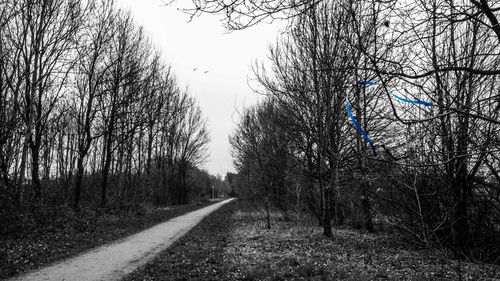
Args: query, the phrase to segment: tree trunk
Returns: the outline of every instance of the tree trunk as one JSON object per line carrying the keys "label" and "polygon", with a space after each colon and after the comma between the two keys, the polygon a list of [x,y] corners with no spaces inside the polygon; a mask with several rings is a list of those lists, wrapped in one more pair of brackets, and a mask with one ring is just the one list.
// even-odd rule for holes
{"label": "tree trunk", "polygon": [[110,157],[106,157],[105,162],[103,168],[102,174],[101,191],[101,207],[105,207],[107,204],[107,194],[108,180],[111,161]]}
{"label": "tree trunk", "polygon": [[331,196],[330,195],[331,187],[327,186],[324,190],[325,195],[324,196],[325,204],[324,202],[323,222],[323,234],[328,237],[332,237],[331,221],[331,217],[330,206],[331,202],[330,200]]}
{"label": "tree trunk", "polygon": [[269,199],[267,193],[266,194],[265,206],[266,212],[266,225],[267,229],[271,229],[271,225],[270,210],[270,204]]}
{"label": "tree trunk", "polygon": [[32,168],[31,166],[32,174],[32,184],[34,191],[34,196],[36,200],[41,200],[42,195],[41,194],[41,185],[39,175],[39,164],[40,166],[39,159],[39,146],[37,145],[32,145]]}
{"label": "tree trunk", "polygon": [[22,205],[24,194],[24,183],[26,174],[26,170],[28,153],[28,139],[26,138],[24,142],[23,148],[22,151],[19,176],[17,183],[19,189],[18,194],[19,192],[18,199],[18,203]]}
{"label": "tree trunk", "polygon": [[111,165],[111,159],[112,155],[111,150],[111,136],[108,134],[105,141],[105,149],[104,162],[102,171],[101,192],[101,207],[105,207],[107,204],[107,192],[109,173]]}
{"label": "tree trunk", "polygon": [[363,215],[365,229],[369,232],[372,233],[374,232],[374,228],[372,220],[370,203],[369,200],[364,184],[362,184],[362,196],[361,200]]}
{"label": "tree trunk", "polygon": [[80,210],[80,201],[82,186],[83,176],[84,172],[83,157],[81,156],[80,155],[77,161],[77,169],[75,182],[74,197],[73,208],[76,212]]}
{"label": "tree trunk", "polygon": [[462,250],[466,248],[467,246],[469,235],[468,212],[467,212],[469,192],[469,186],[467,180],[466,170],[464,169],[466,166],[465,161],[461,159],[456,159],[458,168],[457,174],[453,183],[455,190],[455,196],[456,200],[454,218],[455,216],[455,222],[452,226],[454,235],[455,245],[457,249]]}

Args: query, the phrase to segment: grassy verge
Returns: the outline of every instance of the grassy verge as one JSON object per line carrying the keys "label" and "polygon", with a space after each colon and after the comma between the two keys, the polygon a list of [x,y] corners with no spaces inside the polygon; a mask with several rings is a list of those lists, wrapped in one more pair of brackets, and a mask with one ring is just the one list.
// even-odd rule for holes
{"label": "grassy verge", "polygon": [[[150,263],[127,277],[126,281],[137,280],[459,280],[458,261],[445,258],[440,252],[413,248],[403,243],[396,237],[383,234],[372,235],[353,230],[335,229],[333,238],[324,238],[322,231],[312,220],[304,220],[299,223],[283,221],[279,215],[273,215],[273,229],[265,229],[264,214],[239,206],[237,201],[226,205],[205,219],[184,237]],[[500,276],[500,267],[488,265],[461,262],[460,267],[461,280],[497,280]]]}
{"label": "grassy verge", "polygon": [[229,264],[223,261],[224,255],[224,251],[231,239],[231,234],[234,230],[234,226],[232,216],[236,208],[237,203],[232,202],[225,205],[204,219],[187,234],[158,256],[154,260],[125,278],[126,281],[137,280],[223,280],[227,272],[230,272]]}
{"label": "grassy verge", "polygon": [[[28,231],[20,231],[17,236],[0,237],[0,279],[10,277],[19,273],[34,269],[77,254],[87,250],[141,231],[149,227],[177,216],[196,210],[214,203],[210,201],[185,205],[171,206],[164,208],[147,208],[131,211],[117,211],[102,213],[97,213],[91,210],[83,210],[81,214],[74,214],[70,209],[52,209],[42,208],[35,210],[40,218],[30,216],[26,223],[36,225]],[[46,220],[48,221],[34,223],[34,221]]]}

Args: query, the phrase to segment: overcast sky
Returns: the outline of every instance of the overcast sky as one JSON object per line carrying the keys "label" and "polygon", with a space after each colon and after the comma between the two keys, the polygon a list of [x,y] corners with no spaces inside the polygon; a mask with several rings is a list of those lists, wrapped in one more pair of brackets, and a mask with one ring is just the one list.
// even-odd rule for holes
{"label": "overcast sky", "polygon": [[[161,0],[118,0],[118,6],[131,11],[137,23],[143,27],[155,45],[161,49],[166,62],[171,65],[181,87],[187,86],[191,95],[195,96],[198,100],[208,121],[211,138],[211,142],[209,147],[210,157],[204,168],[213,174],[220,174],[224,176],[227,171],[234,171],[230,151],[228,136],[233,130],[239,117],[238,114],[244,106],[253,105],[259,98],[248,86],[248,79],[251,75],[251,64],[256,60],[265,60],[269,44],[274,43],[279,31],[279,24],[260,24],[249,29],[229,33],[220,22],[221,17],[206,14],[195,18],[189,23],[189,16],[178,10],[183,5],[189,5],[190,1],[183,0],[166,7]],[[199,70],[193,71],[194,67]]]}

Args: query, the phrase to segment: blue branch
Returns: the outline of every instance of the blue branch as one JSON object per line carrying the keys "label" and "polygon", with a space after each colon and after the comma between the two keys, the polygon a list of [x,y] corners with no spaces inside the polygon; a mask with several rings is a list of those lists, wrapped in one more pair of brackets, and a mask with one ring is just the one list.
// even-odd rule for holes
{"label": "blue branch", "polygon": [[421,101],[413,101],[402,98],[394,94],[392,95],[402,101],[410,103],[419,104],[421,104],[425,106],[430,106],[431,104],[432,103]]}
{"label": "blue branch", "polygon": [[376,82],[366,81],[361,81],[363,82],[358,82],[352,86],[363,85],[377,85],[377,83]]}
{"label": "blue branch", "polygon": [[370,145],[373,152],[374,156],[376,156],[376,152],[373,144],[369,137],[366,134],[361,128],[355,120],[353,116],[349,107],[349,104],[347,100],[346,102],[347,110],[350,117],[352,121],[356,127],[361,133],[368,142]]}

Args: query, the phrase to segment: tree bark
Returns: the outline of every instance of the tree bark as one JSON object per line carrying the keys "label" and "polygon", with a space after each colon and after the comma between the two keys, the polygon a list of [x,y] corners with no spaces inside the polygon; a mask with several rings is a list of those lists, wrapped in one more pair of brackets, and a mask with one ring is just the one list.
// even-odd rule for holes
{"label": "tree bark", "polygon": [[80,155],[77,161],[77,169],[75,183],[74,195],[73,208],[76,212],[80,210],[80,201],[82,186],[83,176],[84,172],[83,157],[81,156]]}

